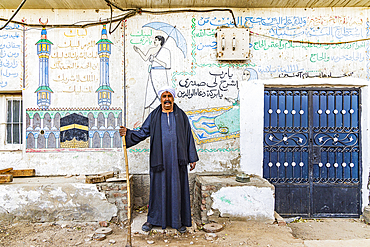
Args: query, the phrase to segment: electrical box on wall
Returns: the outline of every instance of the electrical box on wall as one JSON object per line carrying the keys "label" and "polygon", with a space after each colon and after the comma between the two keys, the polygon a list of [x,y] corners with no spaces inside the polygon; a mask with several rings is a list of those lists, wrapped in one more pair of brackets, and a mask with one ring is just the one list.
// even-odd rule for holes
{"label": "electrical box on wall", "polygon": [[247,60],[249,56],[249,29],[245,28],[219,28],[216,33],[217,37],[217,54],[216,56],[218,60]]}

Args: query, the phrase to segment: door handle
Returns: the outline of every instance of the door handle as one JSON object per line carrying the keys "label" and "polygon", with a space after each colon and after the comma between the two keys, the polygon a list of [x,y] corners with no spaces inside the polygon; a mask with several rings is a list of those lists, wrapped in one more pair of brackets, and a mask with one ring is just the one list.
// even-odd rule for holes
{"label": "door handle", "polygon": [[311,159],[313,164],[317,164],[321,162],[321,148],[318,146],[313,146],[312,150],[312,154]]}

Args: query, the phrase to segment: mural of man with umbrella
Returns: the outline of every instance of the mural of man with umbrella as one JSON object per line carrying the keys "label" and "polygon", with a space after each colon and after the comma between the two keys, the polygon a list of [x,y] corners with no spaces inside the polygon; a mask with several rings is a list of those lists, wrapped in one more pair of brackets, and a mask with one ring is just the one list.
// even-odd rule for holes
{"label": "mural of man with umbrella", "polygon": [[168,76],[168,72],[171,68],[171,54],[170,50],[164,47],[169,38],[172,38],[175,42],[178,48],[182,51],[185,59],[187,50],[186,41],[184,37],[181,33],[176,27],[166,23],[160,22],[152,22],[142,26],[152,28],[156,30],[162,31],[167,35],[167,39],[160,35],[156,35],[154,42],[154,47],[149,48],[147,52],[145,53],[139,48],[136,46],[133,47],[134,51],[137,52],[144,61],[148,61],[149,59],[150,64],[148,70],[148,77],[146,85],[145,101],[144,105],[143,118],[151,112],[151,110],[155,108],[155,103],[160,103],[160,99],[158,97],[158,89],[164,86],[169,86]]}

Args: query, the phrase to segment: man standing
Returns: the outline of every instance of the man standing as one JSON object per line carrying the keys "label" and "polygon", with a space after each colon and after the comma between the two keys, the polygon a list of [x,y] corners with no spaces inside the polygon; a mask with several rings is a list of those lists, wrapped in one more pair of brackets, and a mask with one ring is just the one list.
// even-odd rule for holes
{"label": "man standing", "polygon": [[187,115],[174,103],[175,91],[172,87],[164,86],[158,92],[158,96],[161,100],[161,104],[151,112],[139,130],[131,130],[121,126],[120,131],[120,136],[125,136],[127,148],[135,145],[150,136],[150,189],[149,204],[147,220],[142,227],[142,231],[150,231],[153,226],[161,226],[164,230],[168,225],[182,233],[186,232],[186,227],[192,226],[191,217],[190,198],[187,165],[190,163],[190,171],[195,168],[196,163],[199,159],[197,154],[191,129]]}

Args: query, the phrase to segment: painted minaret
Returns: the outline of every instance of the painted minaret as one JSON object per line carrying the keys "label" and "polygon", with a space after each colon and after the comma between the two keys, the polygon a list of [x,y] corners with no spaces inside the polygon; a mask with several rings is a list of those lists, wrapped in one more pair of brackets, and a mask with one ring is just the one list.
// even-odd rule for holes
{"label": "painted minaret", "polygon": [[[47,39],[47,32],[44,26],[41,32],[41,39],[36,43],[37,47],[37,53],[39,57],[39,86],[35,93],[37,93],[37,104],[41,109],[46,110],[50,106],[51,98],[51,93],[54,93],[49,86],[49,56],[51,52],[51,46],[53,43]],[[40,22],[40,23],[46,25],[46,24]]]}
{"label": "painted minaret", "polygon": [[114,93],[110,86],[109,81],[109,57],[111,53],[111,46],[113,43],[107,38],[107,34],[106,25],[103,25],[103,27],[101,35],[101,39],[96,43],[98,46],[98,54],[100,58],[100,83],[99,87],[96,91],[98,94],[98,102],[100,109],[104,110],[108,110],[111,104],[112,93]]}

